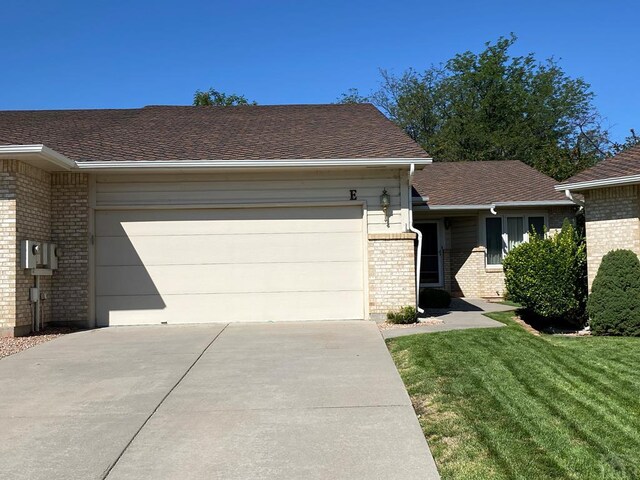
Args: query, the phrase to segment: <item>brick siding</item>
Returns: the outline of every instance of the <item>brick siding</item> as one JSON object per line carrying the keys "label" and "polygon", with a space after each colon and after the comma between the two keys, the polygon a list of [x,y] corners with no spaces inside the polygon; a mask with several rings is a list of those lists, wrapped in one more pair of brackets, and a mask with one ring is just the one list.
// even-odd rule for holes
{"label": "brick siding", "polygon": [[53,278],[52,313],[55,320],[59,322],[77,322],[86,323],[88,319],[89,295],[89,205],[88,195],[89,185],[87,175],[78,173],[54,173],[51,182],[52,241],[61,248],[62,254],[59,260],[59,267]]}
{"label": "brick siding", "polygon": [[639,201],[640,186],[629,186],[605,188],[586,191],[584,195],[586,204],[585,209],[588,273],[589,289],[595,277],[603,256],[611,250],[620,249],[630,249],[640,256],[640,208]]}
{"label": "brick siding", "polygon": [[388,312],[397,310],[405,306],[415,306],[416,301],[415,288],[415,235],[411,233],[399,233],[395,234],[370,234],[368,244],[369,294],[369,304],[370,318],[376,320],[384,320]]}
{"label": "brick siding", "polygon": [[16,262],[19,257],[19,252],[16,242],[16,220],[17,174],[14,170],[10,161],[4,160],[0,162],[0,295],[0,335],[14,335],[16,308]]}
{"label": "brick siding", "polygon": [[[21,242],[28,239],[44,242],[50,241],[51,219],[50,205],[51,201],[50,174],[44,171],[15,160],[3,160],[0,169],[0,214],[1,218],[0,223],[0,263],[2,267],[0,278],[0,289],[2,296],[0,303],[0,333],[4,335],[21,335],[30,332],[33,319],[33,305],[29,298],[29,290],[35,283],[34,277],[21,268],[20,259]],[[42,322],[51,321],[51,278],[42,276],[40,280],[40,291],[46,297],[41,304]]]}
{"label": "brick siding", "polygon": [[[506,294],[504,272],[500,267],[492,268],[486,268],[486,248],[478,244],[478,239],[481,217],[475,215],[471,216],[450,217],[450,227],[445,232],[445,245],[443,250],[444,288],[455,296],[493,298],[502,297]],[[576,207],[570,206],[559,206],[547,209],[549,234],[554,234],[560,231],[565,219],[574,220]],[[514,216],[518,214],[517,210],[513,212]]]}

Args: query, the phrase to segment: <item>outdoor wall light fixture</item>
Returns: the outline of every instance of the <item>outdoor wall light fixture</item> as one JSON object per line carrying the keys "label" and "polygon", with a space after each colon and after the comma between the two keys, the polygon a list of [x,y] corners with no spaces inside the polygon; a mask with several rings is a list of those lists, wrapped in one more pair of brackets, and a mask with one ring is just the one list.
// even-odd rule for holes
{"label": "outdoor wall light fixture", "polygon": [[386,220],[387,227],[389,227],[389,218],[390,196],[387,191],[384,187],[381,197],[380,195],[380,204],[385,217],[385,222]]}

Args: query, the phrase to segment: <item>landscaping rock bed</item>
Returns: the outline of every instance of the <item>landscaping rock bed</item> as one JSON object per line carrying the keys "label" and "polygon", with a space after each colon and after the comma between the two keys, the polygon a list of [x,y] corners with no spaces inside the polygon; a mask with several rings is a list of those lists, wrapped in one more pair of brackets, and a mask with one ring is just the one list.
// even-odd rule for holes
{"label": "landscaping rock bed", "polygon": [[0,337],[0,359],[7,356],[14,354],[37,345],[54,339],[71,332],[71,329],[67,328],[50,328],[40,332],[35,332],[27,336],[19,337]]}
{"label": "landscaping rock bed", "polygon": [[379,323],[378,324],[379,329],[382,331],[394,329],[398,329],[411,328],[420,326],[431,325],[435,325],[445,323],[441,319],[434,317],[427,318],[423,318],[419,319],[416,323],[404,324],[395,324],[387,322]]}

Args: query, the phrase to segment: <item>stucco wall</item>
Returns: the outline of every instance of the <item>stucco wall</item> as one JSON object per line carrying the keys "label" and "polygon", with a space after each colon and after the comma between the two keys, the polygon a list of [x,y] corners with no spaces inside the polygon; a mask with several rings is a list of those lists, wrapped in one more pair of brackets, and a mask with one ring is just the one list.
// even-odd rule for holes
{"label": "stucco wall", "polygon": [[640,186],[634,185],[632,186],[614,187],[591,190],[584,192],[587,247],[588,273],[589,287],[590,289],[596,275],[603,256],[611,250],[620,249],[630,249],[640,256],[640,210],[639,199]]}

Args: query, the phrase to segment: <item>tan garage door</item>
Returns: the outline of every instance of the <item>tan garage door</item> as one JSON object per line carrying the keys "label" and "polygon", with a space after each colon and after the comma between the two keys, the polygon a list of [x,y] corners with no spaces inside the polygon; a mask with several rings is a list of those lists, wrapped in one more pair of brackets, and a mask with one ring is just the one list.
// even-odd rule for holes
{"label": "tan garage door", "polygon": [[364,253],[362,208],[358,206],[320,207],[146,210],[113,210],[96,212],[96,313],[98,326],[160,323],[197,323],[212,322],[362,319],[364,315]]}

